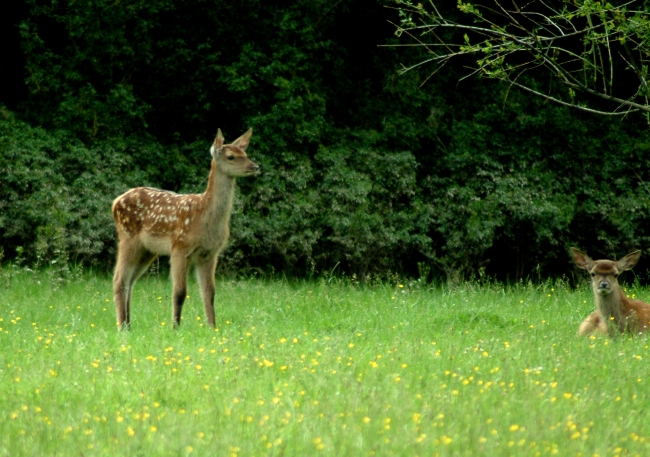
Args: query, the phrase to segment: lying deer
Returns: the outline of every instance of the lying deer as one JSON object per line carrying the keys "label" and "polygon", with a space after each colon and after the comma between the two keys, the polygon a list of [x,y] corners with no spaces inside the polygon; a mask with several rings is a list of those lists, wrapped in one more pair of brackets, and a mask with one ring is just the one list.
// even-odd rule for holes
{"label": "lying deer", "polygon": [[621,289],[617,278],[621,272],[632,269],[637,263],[642,251],[634,251],[617,261],[609,260],[593,260],[584,253],[575,248],[569,248],[574,262],[579,268],[589,271],[592,279],[592,286],[596,303],[596,310],[584,320],[579,329],[579,335],[586,335],[598,333],[613,335],[620,333],[638,333],[647,331],[650,327],[650,305],[641,301],[628,299]]}
{"label": "lying deer", "polygon": [[188,268],[195,265],[207,321],[210,326],[215,327],[214,306],[215,282],[214,278],[218,255],[225,248],[229,235],[229,225],[235,188],[235,178],[255,175],[260,167],[248,158],[245,151],[249,144],[252,133],[251,129],[231,144],[224,144],[224,137],[219,129],[210,151],[213,158],[206,191],[201,194],[177,194],[173,192],[144,187],[133,188],[115,199],[112,206],[118,237],[118,252],[113,281],[114,299],[119,329],[128,327],[130,323],[131,294],[135,282],[159,255],[170,255],[173,290],[172,299],[173,309],[172,322],[174,326],[180,325],[182,308],[185,299]]}

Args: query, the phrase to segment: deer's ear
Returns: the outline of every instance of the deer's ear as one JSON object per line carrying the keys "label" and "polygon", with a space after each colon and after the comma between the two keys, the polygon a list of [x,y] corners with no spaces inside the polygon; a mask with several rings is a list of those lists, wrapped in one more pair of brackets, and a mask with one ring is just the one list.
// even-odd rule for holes
{"label": "deer's ear", "polygon": [[574,262],[577,267],[589,271],[591,270],[594,264],[593,260],[583,252],[575,248],[571,247],[570,250],[571,255]]}
{"label": "deer's ear", "polygon": [[637,250],[627,255],[621,259],[617,261],[617,268],[621,271],[629,270],[633,268],[638,262],[641,255],[642,250]]}
{"label": "deer's ear", "polygon": [[251,127],[249,130],[240,137],[233,142],[232,145],[236,146],[245,151],[248,146],[249,145],[253,130]]}
{"label": "deer's ear", "polygon": [[223,147],[224,142],[224,138],[222,133],[220,129],[218,129],[217,135],[213,144],[210,150],[210,152],[213,158],[214,156],[220,152]]}

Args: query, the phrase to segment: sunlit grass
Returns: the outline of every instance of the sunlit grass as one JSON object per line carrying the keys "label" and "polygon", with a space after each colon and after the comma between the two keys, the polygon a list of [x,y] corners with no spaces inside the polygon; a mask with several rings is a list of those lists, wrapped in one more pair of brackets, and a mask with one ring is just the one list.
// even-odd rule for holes
{"label": "sunlit grass", "polygon": [[[132,331],[116,331],[110,278],[89,276],[55,289],[46,274],[6,269],[0,281],[3,292],[0,301],[0,401],[5,412],[0,420],[0,455],[344,455],[355,456],[378,455],[548,455],[573,456],[650,455],[649,342],[644,338],[578,338],[576,334],[579,323],[593,308],[587,287],[574,291],[560,284],[536,286],[466,285],[456,288],[428,288],[418,283],[359,286],[346,281],[272,282],[259,280],[219,281],[216,331],[205,326],[197,285],[191,284],[180,330],[171,330],[170,284],[166,278],[148,277],[139,282],[134,293]],[[637,288],[629,293],[650,299],[650,292]]]}

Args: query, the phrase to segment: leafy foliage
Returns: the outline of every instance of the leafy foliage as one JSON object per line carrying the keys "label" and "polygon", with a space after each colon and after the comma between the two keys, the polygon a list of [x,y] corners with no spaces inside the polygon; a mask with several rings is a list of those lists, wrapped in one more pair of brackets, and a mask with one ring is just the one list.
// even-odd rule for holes
{"label": "leafy foliage", "polygon": [[[510,5],[503,5],[496,1],[469,3],[458,1],[457,8],[462,13],[459,17],[447,11],[440,12],[434,1],[427,6],[407,0],[395,0],[401,21],[396,34],[408,36],[416,45],[428,50],[426,59],[403,71],[421,65],[434,65],[436,73],[452,59],[471,56],[470,75],[477,75],[506,82],[512,86],[563,105],[601,114],[614,115],[641,110],[647,117],[650,112],[647,66],[650,57],[650,18],[646,1],[614,2],[596,2],[588,0],[548,3],[540,2],[514,2]],[[544,74],[560,83],[543,89],[523,76],[532,72]],[[589,108],[589,97],[609,101],[611,106]]]}
{"label": "leafy foliage", "polygon": [[144,175],[135,169],[125,173],[130,167],[129,153],[133,146],[125,143],[98,144],[90,149],[67,131],[32,128],[5,110],[0,110],[0,172],[4,178],[0,191],[0,232],[7,257],[21,256],[25,261],[38,265],[85,261],[93,263],[105,259],[113,244],[114,232],[110,210],[111,200],[125,187],[144,180]]}
{"label": "leafy foliage", "polygon": [[[519,279],[535,274],[560,275],[573,271],[565,249],[573,244],[597,256],[617,257],[634,248],[650,249],[648,225],[650,139],[641,119],[612,120],[570,110],[489,80],[458,81],[465,63],[451,63],[433,77],[422,67],[398,76],[399,62],[422,58],[421,49],[376,46],[397,43],[387,19],[396,15],[377,0],[331,2],[302,0],[288,6],[282,2],[190,0],[186,2],[127,0],[116,4],[107,0],[47,3],[28,0],[30,8],[15,37],[23,50],[28,96],[0,112],[0,233],[5,259],[39,265],[75,261],[111,268],[115,234],[110,213],[111,201],[131,186],[149,185],[181,192],[203,192],[209,169],[208,148],[218,126],[230,141],[250,126],[255,129],[249,153],[263,171],[256,179],[240,180],[229,245],[220,272],[279,272],[299,276],[336,270],[361,276],[391,273],[455,278],[486,274]],[[536,87],[544,81],[533,72],[519,80]],[[366,34],[357,33],[360,22],[368,25]]]}

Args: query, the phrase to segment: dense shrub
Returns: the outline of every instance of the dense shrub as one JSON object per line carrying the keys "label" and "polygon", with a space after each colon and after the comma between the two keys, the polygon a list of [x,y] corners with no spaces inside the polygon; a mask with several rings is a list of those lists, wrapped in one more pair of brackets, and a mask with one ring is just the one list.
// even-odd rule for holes
{"label": "dense shrub", "polygon": [[[258,178],[240,180],[229,245],[220,272],[257,271],[304,275],[337,269],[350,274],[430,274],[452,279],[483,274],[518,279],[532,275],[561,275],[572,271],[565,249],[576,244],[595,256],[614,257],[634,248],[650,249],[648,164],[650,141],[646,127],[631,118],[605,119],[574,112],[491,82],[470,79],[458,84],[463,68],[451,66],[430,78],[425,67],[398,76],[395,70],[418,52],[413,49],[376,47],[394,40],[389,20],[394,13],[377,0],[284,2],[192,0],[186,2],[129,0],[117,3],[108,0],[47,3],[29,0],[13,45],[23,48],[25,72],[28,94],[0,112],[0,238],[6,259],[38,265],[76,261],[111,268],[114,251],[114,229],[109,207],[112,199],[131,186],[151,185],[182,192],[201,192],[205,188],[209,167],[208,148],[218,126],[231,141],[250,127],[255,128],[250,153],[263,170]],[[365,34],[357,33],[360,22],[368,26]]]}
{"label": "dense shrub", "polygon": [[69,132],[29,126],[4,109],[0,109],[0,174],[2,181],[0,188],[0,238],[7,258],[21,257],[31,264],[42,265],[46,263],[76,261],[95,263],[105,260],[113,245],[114,231],[110,209],[111,200],[132,183],[145,180],[142,172],[131,168],[130,153],[133,147],[125,143],[96,144],[90,149]]}

